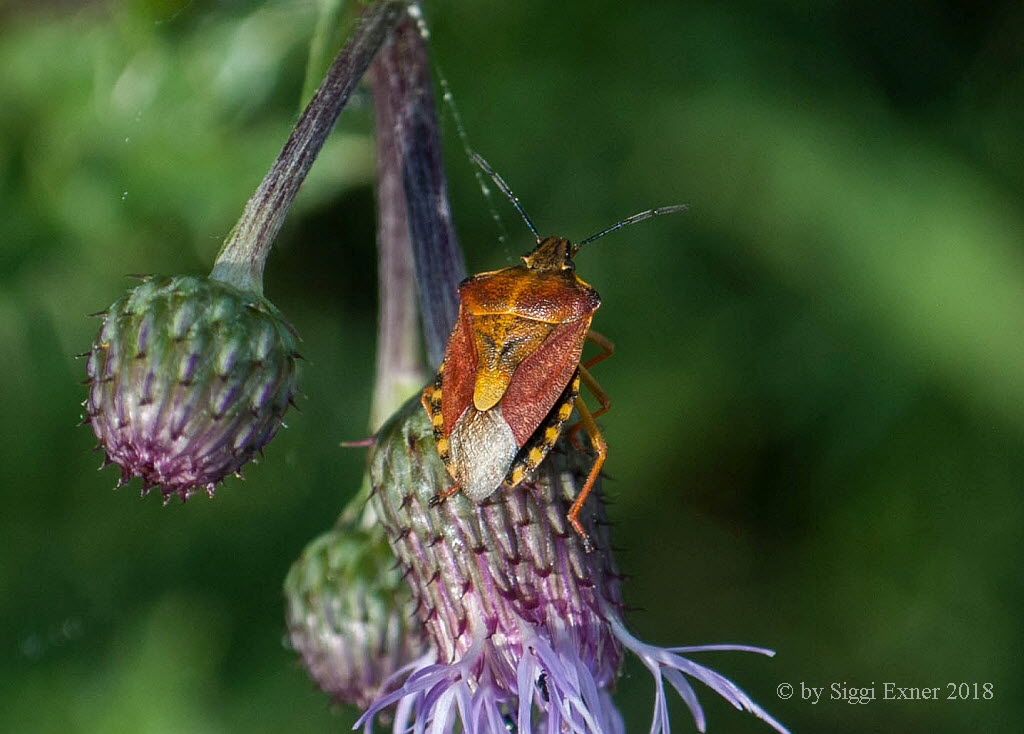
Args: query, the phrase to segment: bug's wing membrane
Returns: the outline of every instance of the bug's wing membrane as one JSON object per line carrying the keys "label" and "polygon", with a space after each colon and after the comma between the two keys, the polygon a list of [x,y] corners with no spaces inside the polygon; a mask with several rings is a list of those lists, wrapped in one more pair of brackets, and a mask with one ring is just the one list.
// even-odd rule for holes
{"label": "bug's wing membrane", "polygon": [[557,325],[543,343],[518,366],[500,403],[503,415],[512,431],[518,446],[523,446],[548,414],[572,378],[579,363],[585,338],[591,320],[590,317]]}
{"label": "bug's wing membrane", "polygon": [[511,467],[519,449],[515,442],[514,437],[499,408],[486,411],[479,411],[471,404],[451,432],[450,441],[453,476],[464,494],[474,502],[482,501],[498,488]]}
{"label": "bug's wing membrane", "polygon": [[477,357],[473,337],[473,328],[471,316],[464,308],[460,307],[457,322],[447,346],[443,366],[442,399],[443,435],[448,436],[457,422],[468,406],[472,404],[477,363]]}

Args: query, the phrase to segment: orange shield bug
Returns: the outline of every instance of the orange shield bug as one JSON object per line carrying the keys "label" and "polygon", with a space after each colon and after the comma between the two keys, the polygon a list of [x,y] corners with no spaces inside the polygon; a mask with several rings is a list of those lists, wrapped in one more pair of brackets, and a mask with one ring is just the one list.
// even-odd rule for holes
{"label": "orange shield bug", "polygon": [[[460,491],[478,503],[502,487],[515,487],[543,461],[561,434],[575,407],[580,419],[569,431],[586,430],[596,457],[583,486],[568,511],[567,519],[589,552],[590,541],[577,517],[602,467],[608,448],[593,418],[609,410],[609,400],[589,372],[589,368],[612,353],[612,343],[589,329],[592,318],[601,302],[598,292],[576,274],[573,259],[580,247],[626,225],[687,207],[673,206],[641,212],[577,243],[561,237],[540,237],[535,226],[504,180],[476,153],[474,159],[513,204],[535,237],[536,247],[521,258],[524,264],[470,276],[459,285],[460,309],[435,381],[424,389],[421,402],[431,419],[437,450],[455,484],[431,500],[434,505]],[[581,381],[595,394],[601,407],[592,414],[579,395]],[[603,353],[581,364],[582,349],[589,338]]]}

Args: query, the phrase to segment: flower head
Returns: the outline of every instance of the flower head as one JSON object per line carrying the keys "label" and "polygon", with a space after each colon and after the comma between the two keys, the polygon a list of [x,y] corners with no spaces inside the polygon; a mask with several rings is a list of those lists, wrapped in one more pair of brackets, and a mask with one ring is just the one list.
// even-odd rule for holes
{"label": "flower head", "polygon": [[273,438],[296,391],[296,335],[274,306],[264,298],[211,278],[191,276],[149,277],[117,301],[103,314],[103,324],[88,355],[86,417],[106,453],[106,462],[121,466],[121,484],[138,475],[143,480],[143,493],[158,485],[166,498],[176,493],[184,500],[200,487],[212,494],[216,483],[236,472]]}
{"label": "flower head", "polygon": [[435,450],[430,423],[418,402],[412,401],[380,430],[371,461],[372,503],[405,573],[436,655],[408,668],[388,685],[396,687],[368,708],[361,721],[369,732],[376,714],[395,705],[394,732],[411,730],[493,732],[512,726],[519,732],[623,732],[625,727],[611,697],[625,649],[637,654],[655,676],[657,696],[653,732],[669,731],[663,679],[668,681],[690,707],[700,731],[704,729],[704,713],[686,676],[702,681],[737,707],[757,715],[781,732],[787,731],[728,679],[678,653],[733,649],[772,654],[764,650],[742,646],[664,649],[642,643],[626,630],[622,617],[620,578],[611,555],[599,492],[594,493],[581,516],[597,550],[590,554],[565,520],[565,511],[592,459],[565,440],[539,468],[533,480],[476,504],[457,494],[438,507],[430,507],[430,498],[449,485],[448,475]]}
{"label": "flower head", "polygon": [[394,558],[379,528],[367,529],[344,516],[336,527],[312,541],[293,565],[285,581],[288,629],[292,646],[299,652],[308,671],[319,686],[338,700],[366,707],[379,697],[384,682],[400,669],[424,655],[428,649],[428,642],[414,614],[409,590],[396,567]]}

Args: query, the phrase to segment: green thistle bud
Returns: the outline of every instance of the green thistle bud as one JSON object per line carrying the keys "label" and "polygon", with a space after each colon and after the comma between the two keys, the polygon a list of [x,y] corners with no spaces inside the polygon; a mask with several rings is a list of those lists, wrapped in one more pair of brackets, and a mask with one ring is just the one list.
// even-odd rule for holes
{"label": "green thistle bud", "polygon": [[121,466],[121,486],[136,475],[143,479],[143,493],[159,485],[166,499],[176,493],[184,500],[200,487],[212,494],[216,484],[239,469],[274,436],[296,391],[296,334],[272,304],[260,295],[243,291],[218,280],[194,276],[150,276],[105,311],[102,327],[88,355],[86,417],[106,454],[106,462]]}
{"label": "green thistle bud", "polygon": [[438,651],[437,662],[462,661],[471,689],[486,682],[496,701],[511,701],[518,692],[522,660],[534,658],[544,646],[572,640],[573,655],[584,658],[598,687],[610,687],[617,677],[623,651],[607,620],[620,614],[622,603],[619,574],[610,550],[610,537],[599,486],[590,496],[580,517],[596,548],[589,554],[564,516],[590,466],[590,456],[573,448],[568,440],[561,441],[529,481],[476,503],[459,493],[435,508],[430,499],[451,483],[435,447],[432,426],[418,399],[411,400],[381,429],[371,453],[370,471],[373,488],[371,501],[416,598],[421,618]]}
{"label": "green thistle bud", "polygon": [[417,621],[410,594],[381,529],[365,530],[343,523],[311,542],[291,568],[284,585],[287,602],[287,620],[291,644],[300,655],[309,673],[319,687],[339,701],[365,707],[383,693],[382,686],[396,671],[420,657],[429,649],[421,626]]}

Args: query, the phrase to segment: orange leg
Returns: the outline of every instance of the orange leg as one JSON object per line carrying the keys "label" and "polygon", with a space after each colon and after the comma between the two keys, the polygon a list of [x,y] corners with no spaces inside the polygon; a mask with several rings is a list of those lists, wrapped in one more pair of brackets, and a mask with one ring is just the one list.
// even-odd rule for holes
{"label": "orange leg", "polygon": [[435,495],[429,500],[428,505],[431,507],[435,507],[439,505],[445,500],[458,493],[461,489],[459,485],[454,485],[444,491]]}
{"label": "orange leg", "polygon": [[611,356],[615,350],[614,343],[610,340],[594,330],[589,330],[586,339],[602,350],[600,353],[583,362],[582,365],[588,369]]}
{"label": "orange leg", "polygon": [[591,414],[582,399],[576,397],[575,406],[581,416],[581,422],[590,437],[596,456],[593,464],[582,488],[578,493],[567,514],[567,520],[581,539],[585,552],[589,553],[594,549],[590,540],[578,518],[584,503],[598,477],[607,454],[607,445]]}
{"label": "orange leg", "polygon": [[[610,398],[585,366],[581,364],[579,371],[581,382],[584,383],[600,404],[600,407],[592,414],[591,418],[595,419],[607,413],[610,409]],[[578,440],[577,435],[580,429],[584,427],[584,422],[582,419],[572,425],[567,430],[567,436],[577,448],[582,448]]]}

